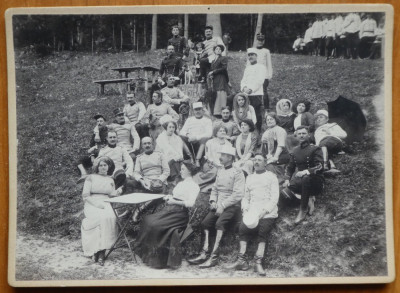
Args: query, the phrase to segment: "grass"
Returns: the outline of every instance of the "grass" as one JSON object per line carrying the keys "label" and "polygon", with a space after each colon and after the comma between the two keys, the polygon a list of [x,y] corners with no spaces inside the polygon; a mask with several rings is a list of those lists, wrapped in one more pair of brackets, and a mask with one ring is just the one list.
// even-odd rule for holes
{"label": "grass", "polygon": [[[378,95],[383,81],[383,62],[379,60],[329,60],[315,57],[273,54],[274,75],[269,87],[269,94],[274,100],[273,106],[281,97],[295,101],[306,98],[313,103],[311,111],[327,107],[326,103],[341,95],[358,102],[367,114],[368,125],[363,141],[352,145],[351,152],[336,158],[337,167],[343,172],[334,178],[327,178],[324,193],[317,199],[315,215],[295,228],[290,224],[296,216],[298,206],[291,206],[280,209],[276,227],[270,236],[266,252],[266,269],[277,276],[361,276],[386,275],[385,203],[383,179],[384,166],[374,158],[379,148],[375,137],[382,134],[378,130],[382,116],[378,117],[373,104],[374,96]],[[162,52],[140,53],[125,52],[117,54],[105,53],[98,55],[68,52],[40,59],[20,51],[16,51],[18,158],[18,194],[17,227],[20,234],[59,239],[79,240],[83,205],[80,186],[75,183],[78,177],[76,166],[81,155],[85,154],[93,127],[92,114],[100,112],[111,118],[112,110],[124,104],[124,97],[119,92],[119,86],[107,86],[105,96],[98,95],[98,87],[92,80],[118,77],[110,68],[137,64],[158,66]],[[201,239],[199,225],[207,210],[208,194],[202,194],[197,200],[198,212],[194,220],[195,235],[185,244],[185,255],[191,255],[199,251]],[[246,61],[244,53],[230,52],[229,73],[234,89],[238,90]],[[231,232],[226,235],[222,247],[222,258],[226,261],[233,261],[238,252],[238,235]],[[68,278],[81,280],[82,274],[77,270]],[[31,274],[21,273],[22,279],[37,278]],[[90,278],[101,279],[103,274],[95,274]],[[42,276],[45,280],[51,272],[47,272]],[[250,249],[251,254],[255,249],[254,244]],[[30,261],[22,259],[22,265]]]}

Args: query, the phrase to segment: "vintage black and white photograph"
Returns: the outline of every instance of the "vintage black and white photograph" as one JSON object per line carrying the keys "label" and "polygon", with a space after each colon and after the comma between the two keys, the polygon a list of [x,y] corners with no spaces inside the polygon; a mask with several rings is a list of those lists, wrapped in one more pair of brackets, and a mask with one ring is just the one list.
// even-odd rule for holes
{"label": "vintage black and white photograph", "polygon": [[9,78],[10,164],[10,232],[9,281],[12,286],[103,285],[159,285],[353,283],[390,282],[394,277],[392,220],[391,121],[391,64],[393,24],[393,9],[387,5],[294,5],[278,6],[261,5],[257,6],[192,6],[11,9],[6,13]]}

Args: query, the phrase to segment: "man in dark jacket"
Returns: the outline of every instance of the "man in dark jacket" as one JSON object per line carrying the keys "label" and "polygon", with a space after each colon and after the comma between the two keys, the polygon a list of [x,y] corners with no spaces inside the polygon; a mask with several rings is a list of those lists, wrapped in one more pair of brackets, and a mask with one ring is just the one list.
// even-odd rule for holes
{"label": "man in dark jacket", "polygon": [[184,60],[189,56],[189,52],[190,48],[188,47],[188,43],[186,38],[179,35],[179,26],[175,24],[172,28],[172,38],[168,40],[168,45],[172,45],[174,47],[176,55]]}
{"label": "man in dark jacket", "polygon": [[[284,189],[281,192],[281,197],[288,199],[300,198],[300,210],[295,220],[296,225],[305,219],[307,213],[312,214],[314,210],[314,204],[315,198],[314,196],[322,192],[324,180],[322,173],[323,171],[323,157],[321,148],[309,143],[309,131],[307,126],[299,126],[296,130],[296,135],[300,142],[300,145],[294,148],[293,152],[290,156],[290,160],[285,171],[285,181],[283,184]],[[295,173],[296,167],[298,171]]]}

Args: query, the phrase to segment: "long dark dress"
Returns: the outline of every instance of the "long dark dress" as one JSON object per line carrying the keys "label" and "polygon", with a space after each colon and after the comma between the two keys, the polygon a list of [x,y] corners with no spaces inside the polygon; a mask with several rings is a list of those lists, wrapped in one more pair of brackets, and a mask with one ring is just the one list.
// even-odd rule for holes
{"label": "long dark dress", "polygon": [[180,241],[181,236],[188,223],[189,218],[187,206],[192,206],[199,192],[199,186],[190,178],[179,183],[175,188],[173,192],[173,197],[184,201],[185,206],[175,205],[166,205],[163,210],[155,214],[149,215],[143,219],[139,235],[135,246],[135,250],[145,264],[154,268],[163,268],[167,267],[176,268],[180,266],[182,261],[182,255]]}

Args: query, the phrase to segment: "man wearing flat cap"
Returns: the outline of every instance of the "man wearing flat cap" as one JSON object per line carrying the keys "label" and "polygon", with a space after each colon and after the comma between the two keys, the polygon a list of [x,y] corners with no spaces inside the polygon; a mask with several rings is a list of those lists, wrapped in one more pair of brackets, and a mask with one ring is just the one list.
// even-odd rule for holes
{"label": "man wearing flat cap", "polygon": [[248,48],[247,53],[249,64],[245,69],[241,83],[241,91],[248,95],[250,104],[252,105],[255,110],[257,120],[256,127],[260,134],[261,132],[262,119],[262,115],[263,95],[264,95],[263,86],[265,79],[265,74],[266,70],[264,65],[258,63],[258,52],[256,48]]}
{"label": "man wearing flat cap", "polygon": [[212,137],[213,128],[211,119],[204,116],[204,111],[202,102],[193,102],[193,108],[194,116],[188,118],[179,133],[183,140],[187,143],[192,144],[195,152],[194,157],[195,155],[196,161],[196,166],[200,167],[200,160],[203,156],[204,151],[206,142]]}
{"label": "man wearing flat cap", "polygon": [[249,268],[248,259],[246,253],[248,240],[249,241],[256,236],[258,245],[255,255],[255,271],[260,275],[264,276],[265,272],[262,265],[262,261],[264,256],[265,248],[268,236],[273,227],[278,216],[279,185],[278,180],[276,175],[266,170],[266,160],[262,154],[256,154],[254,158],[254,168],[255,172],[246,178],[245,191],[244,197],[241,202],[241,205],[243,218],[239,228],[240,251],[236,262],[227,268],[238,270],[246,270]]}
{"label": "man wearing flat cap", "polygon": [[[265,109],[269,109],[270,108],[269,103],[269,97],[267,91],[268,86],[273,74],[273,71],[270,51],[266,48],[264,48],[265,40],[265,35],[259,32],[256,36],[256,40],[254,48],[256,49],[257,57],[257,63],[265,66],[265,79],[263,85],[263,101]],[[249,66],[251,62],[247,61],[247,66]]]}
{"label": "man wearing flat cap", "polygon": [[[215,60],[216,56],[214,52],[214,47],[218,45],[222,45],[225,49],[225,46],[221,37],[217,36],[213,36],[213,26],[209,25],[208,24],[205,28],[205,34],[206,40],[203,41],[204,46],[204,50],[207,54],[208,57],[201,58],[200,61],[200,69],[199,82],[204,83],[206,79],[207,71],[211,70],[210,69],[210,64]],[[222,56],[226,56],[226,52],[224,49],[221,54]]]}
{"label": "man wearing flat cap", "polygon": [[329,158],[330,155],[335,154],[341,152],[344,146],[343,140],[347,137],[347,133],[336,123],[328,123],[329,118],[329,114],[327,110],[318,110],[315,115],[315,125],[316,129],[314,135],[315,141],[317,146],[321,147],[323,155],[324,165],[324,170],[329,170],[331,173],[338,172],[334,166],[333,162]]}
{"label": "man wearing flat cap", "polygon": [[[220,161],[223,166],[218,172],[217,176],[210,195],[210,211],[201,223],[204,233],[204,243],[202,251],[198,257],[188,260],[192,264],[200,264],[199,268],[209,268],[217,265],[219,260],[219,247],[222,236],[228,227],[233,224],[240,212],[240,202],[244,196],[245,180],[243,172],[232,165],[236,154],[236,149],[229,145],[224,145],[220,150]],[[214,245],[210,256],[209,243],[209,231],[216,228],[216,237]]]}

